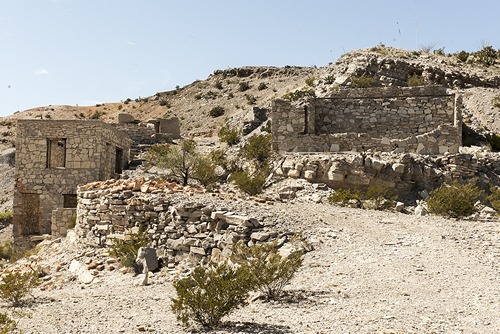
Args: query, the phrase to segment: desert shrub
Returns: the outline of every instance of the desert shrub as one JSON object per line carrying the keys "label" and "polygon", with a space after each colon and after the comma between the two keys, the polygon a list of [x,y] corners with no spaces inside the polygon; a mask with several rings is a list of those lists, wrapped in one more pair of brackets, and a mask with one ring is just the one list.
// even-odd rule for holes
{"label": "desert shrub", "polygon": [[0,259],[7,260],[9,261],[15,258],[15,253],[13,249],[13,241],[11,240],[7,240],[1,243],[0,244]]}
{"label": "desert shrub", "polygon": [[245,94],[245,98],[247,99],[247,103],[250,105],[251,105],[255,104],[257,100],[255,96],[251,94]]}
{"label": "desert shrub", "polygon": [[258,89],[259,91],[264,90],[268,88],[267,84],[263,82],[262,82],[258,85]]}
{"label": "desert shrub", "polygon": [[486,134],[485,137],[488,142],[491,146],[493,150],[498,151],[500,150],[500,135],[498,135],[493,133],[491,134]]}
{"label": "desert shrub", "polygon": [[314,89],[301,89],[303,90],[298,90],[291,92],[287,93],[281,97],[285,100],[288,100],[293,102],[306,97],[315,97],[316,95]]}
{"label": "desert shrub", "polygon": [[202,185],[207,188],[212,188],[218,179],[218,176],[216,172],[216,166],[209,156],[199,156],[194,168],[192,177],[196,180]]}
{"label": "desert shrub", "polygon": [[386,49],[385,45],[381,44],[374,47],[373,46],[370,50],[370,51],[378,53],[384,55],[388,54],[390,52]]}
{"label": "desert shrub", "polygon": [[366,199],[371,199],[375,200],[379,199],[394,200],[398,197],[393,194],[393,193],[387,186],[381,185],[373,185],[369,187],[368,188],[365,194],[361,196]]}
{"label": "desert shrub", "polygon": [[467,52],[462,50],[461,52],[460,50],[460,52],[456,54],[457,59],[462,62],[466,62],[470,54]]}
{"label": "desert shrub", "polygon": [[478,199],[482,192],[474,185],[474,180],[465,185],[462,185],[455,181],[450,185],[444,185],[434,190],[427,201],[429,212],[435,214],[450,217],[462,217],[471,215],[475,210],[474,204]]}
{"label": "desert shrub", "polygon": [[492,103],[495,108],[500,108],[500,96],[497,96],[493,98]]}
{"label": "desert shrub", "polygon": [[312,76],[308,77],[307,77],[305,81],[305,83],[309,86],[313,87],[314,86],[314,82],[316,79],[316,77]]}
{"label": "desert shrub", "polygon": [[366,76],[364,75],[362,76],[351,76],[351,79],[352,87],[357,88],[367,88],[373,86],[374,80],[374,78],[370,76]]}
{"label": "desert shrub", "polygon": [[255,161],[259,165],[263,165],[267,162],[270,157],[272,153],[272,149],[271,145],[272,141],[272,138],[270,134],[260,134],[258,135],[254,135],[248,138],[247,143],[242,147],[240,151],[240,155],[247,159]]}
{"label": "desert shrub", "polygon": [[479,51],[475,52],[474,54],[477,58],[478,62],[485,66],[489,66],[494,65],[498,56],[498,54],[496,50],[491,46],[485,46],[484,48]]}
{"label": "desert shrub", "polygon": [[241,137],[240,136],[238,129],[235,127],[230,126],[229,124],[225,124],[220,128],[218,132],[218,136],[221,141],[226,143],[230,146],[234,146],[235,145],[239,142]]}
{"label": "desert shrub", "polygon": [[245,268],[235,268],[231,266],[226,262],[222,262],[216,266],[197,266],[188,277],[175,281],[173,285],[176,291],[177,295],[172,301],[171,307],[177,318],[184,326],[188,326],[193,321],[205,327],[212,328],[220,324],[221,319],[242,306],[246,305],[248,296],[251,286],[248,273]]}
{"label": "desert shrub", "polygon": [[20,272],[15,272],[9,273],[3,276],[0,285],[0,299],[10,303],[14,307],[20,306],[24,303],[27,296],[31,295],[34,288],[40,284],[40,281],[38,277],[38,273],[34,271],[30,271],[22,273]]}
{"label": "desert shrub", "polygon": [[282,256],[277,249],[277,242],[271,242],[259,244],[249,247],[240,242],[233,247],[232,261],[238,264],[248,271],[252,287],[260,291],[268,299],[275,299],[280,296],[283,289],[291,280],[303,263],[302,251],[295,251],[287,256]]}
{"label": "desert shrub", "polygon": [[429,53],[439,44],[435,43],[428,43],[426,44],[422,44],[419,46],[420,50],[421,51],[425,53]]}
{"label": "desert shrub", "polygon": [[225,111],[224,107],[220,106],[217,106],[213,108],[209,111],[209,114],[210,116],[215,118],[216,117],[222,116],[225,112]]}
{"label": "desert shrub", "polygon": [[325,85],[326,84],[328,84],[329,85],[334,83],[335,81],[335,76],[331,75],[330,75],[324,78]]}
{"label": "desert shrub", "polygon": [[500,188],[494,188],[490,189],[491,193],[487,198],[493,208],[499,212],[500,212]]}
{"label": "desert shrub", "polygon": [[214,84],[214,87],[220,90],[221,89],[223,89],[223,86],[221,81],[217,80]]}
{"label": "desert shrub", "polygon": [[248,82],[244,81],[242,82],[240,82],[238,88],[240,92],[242,92],[246,91],[250,89],[250,86]]}
{"label": "desert shrub", "polygon": [[159,100],[159,105],[162,106],[167,106],[169,109],[171,106],[171,105],[168,100],[164,99],[160,99],[162,100]]}
{"label": "desert shrub", "polygon": [[254,196],[261,193],[264,187],[266,179],[268,175],[267,171],[262,170],[257,173],[252,174],[247,171],[238,171],[234,172],[231,176],[231,181],[235,183],[238,188],[245,193],[251,196]]}
{"label": "desert shrub", "polygon": [[17,326],[16,322],[12,319],[5,313],[0,312],[0,334],[5,334],[12,333],[13,331]]}
{"label": "desert shrub", "polygon": [[122,264],[126,267],[133,267],[136,259],[139,248],[147,246],[148,242],[147,235],[141,227],[137,233],[131,233],[129,236],[129,240],[124,240],[116,238],[111,240],[113,243],[109,252],[112,257],[119,259]]}
{"label": "desert shrub", "polygon": [[6,211],[4,212],[0,212],[0,221],[1,223],[10,222],[13,216],[13,211]]}
{"label": "desert shrub", "polygon": [[420,86],[424,85],[424,80],[423,76],[419,75],[415,73],[416,74],[409,75],[407,81],[408,86],[411,87]]}
{"label": "desert shrub", "polygon": [[360,194],[356,191],[352,190],[348,188],[340,188],[336,190],[335,189],[335,193],[331,194],[328,199],[328,203],[334,204],[347,205],[350,200],[355,200],[360,202],[361,198]]}
{"label": "desert shrub", "polygon": [[105,113],[101,111],[97,110],[90,116],[90,119],[96,119],[94,120],[100,119],[101,119],[101,118]]}
{"label": "desert shrub", "polygon": [[148,151],[145,156],[146,160],[145,166],[149,167],[159,165],[163,161],[164,157],[169,155],[171,153],[172,149],[170,145],[166,144],[154,144]]}

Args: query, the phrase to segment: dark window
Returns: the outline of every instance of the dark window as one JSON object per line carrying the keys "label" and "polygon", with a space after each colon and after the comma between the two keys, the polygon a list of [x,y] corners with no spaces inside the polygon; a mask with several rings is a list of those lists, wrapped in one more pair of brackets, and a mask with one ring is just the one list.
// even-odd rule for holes
{"label": "dark window", "polygon": [[66,159],[66,139],[47,139],[47,168],[61,167],[65,167]]}
{"label": "dark window", "polygon": [[35,235],[40,234],[40,198],[38,194],[24,193],[22,195],[23,212],[22,213],[22,235]]}
{"label": "dark window", "polygon": [[76,208],[77,206],[77,195],[75,194],[63,194],[64,200],[63,207],[66,208]]}
{"label": "dark window", "polygon": [[116,149],[115,160],[115,172],[116,174],[120,174],[122,173],[123,159],[123,151],[122,149],[117,147]]}

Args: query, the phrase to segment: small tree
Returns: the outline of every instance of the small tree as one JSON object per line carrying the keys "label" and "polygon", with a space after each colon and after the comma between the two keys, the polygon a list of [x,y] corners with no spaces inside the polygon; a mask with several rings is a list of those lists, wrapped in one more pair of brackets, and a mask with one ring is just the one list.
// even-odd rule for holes
{"label": "small tree", "polygon": [[302,251],[295,251],[285,257],[280,254],[277,249],[277,243],[275,242],[264,243],[248,247],[241,242],[237,243],[233,249],[233,254],[231,259],[249,272],[252,286],[263,293],[267,299],[276,299],[281,293],[283,289],[291,280],[303,262]]}
{"label": "small tree", "polygon": [[427,201],[429,212],[439,215],[451,217],[462,217],[470,215],[475,211],[474,205],[483,191],[474,186],[474,179],[465,185],[461,185],[455,180],[450,186],[444,185],[439,188],[434,190]]}
{"label": "small tree", "polygon": [[251,286],[248,273],[245,268],[235,268],[231,266],[226,262],[223,262],[214,267],[197,266],[188,277],[174,282],[173,285],[177,293],[177,297],[172,299],[171,309],[176,315],[178,320],[187,328],[192,320],[205,327],[212,328],[220,324],[221,319],[238,308],[245,305]]}
{"label": "small tree", "polygon": [[214,184],[215,184],[219,177],[217,174],[216,169],[217,167],[215,163],[211,160],[210,156],[199,156],[194,166],[192,177],[195,179],[202,185],[207,188],[212,188]]}
{"label": "small tree", "polygon": [[191,139],[185,139],[177,148],[171,145],[162,150],[162,154],[156,157],[158,167],[168,169],[171,177],[179,179],[185,187],[186,186],[198,160],[198,157],[196,151],[196,142]]}
{"label": "small tree", "polygon": [[40,281],[38,277],[38,273],[34,271],[31,271],[22,273],[20,272],[15,272],[9,273],[3,276],[0,285],[0,298],[8,302],[15,307],[20,306],[24,303],[24,299],[29,295],[31,295],[34,288],[40,284]]}

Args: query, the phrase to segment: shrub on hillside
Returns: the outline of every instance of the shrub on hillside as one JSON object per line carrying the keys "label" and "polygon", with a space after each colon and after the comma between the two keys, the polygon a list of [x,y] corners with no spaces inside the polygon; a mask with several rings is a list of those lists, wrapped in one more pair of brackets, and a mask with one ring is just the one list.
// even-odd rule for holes
{"label": "shrub on hillside", "polygon": [[475,210],[474,204],[478,199],[481,194],[481,190],[474,186],[474,180],[465,185],[462,185],[455,181],[450,185],[444,185],[439,188],[434,190],[427,201],[429,212],[431,213],[448,217],[455,217],[457,218],[471,215]]}
{"label": "shrub on hillside", "polygon": [[244,81],[239,83],[239,91],[242,92],[243,92],[250,89],[250,86],[248,82]]}
{"label": "shrub on hillside", "polygon": [[173,285],[176,291],[177,295],[172,301],[171,307],[177,318],[184,326],[189,326],[192,321],[208,328],[213,328],[220,324],[221,319],[242,306],[246,305],[249,292],[252,287],[250,283],[249,275],[245,267],[234,268],[226,262],[213,266],[206,267],[201,265],[195,268],[191,274],[187,277],[174,282]]}
{"label": "shrub on hillside", "polygon": [[17,326],[16,322],[12,319],[5,313],[1,313],[0,311],[0,334],[5,334],[12,333],[13,331]]}
{"label": "shrub on hillside", "polygon": [[242,191],[250,196],[254,196],[260,194],[263,190],[267,176],[268,176],[265,168],[257,173],[251,174],[247,171],[240,171],[234,172],[231,176],[231,181]]}
{"label": "shrub on hillside", "polygon": [[272,148],[271,146],[272,142],[272,138],[270,134],[260,134],[258,135],[254,135],[248,138],[247,143],[241,148],[240,153],[245,159],[251,160],[255,162],[260,166],[265,165],[272,153]]}
{"label": "shrub on hillside", "polygon": [[314,89],[310,88],[312,89],[308,89],[296,90],[292,92],[287,93],[281,97],[284,99],[289,101],[294,102],[306,97],[315,97],[316,95]]}
{"label": "shrub on hillside", "polygon": [[341,188],[336,190],[335,189],[335,193],[331,194],[328,199],[328,202],[332,204],[339,204],[344,206],[348,204],[350,200],[361,201],[361,197],[357,191],[352,190],[348,188]]}
{"label": "shrub on hillside", "polygon": [[262,82],[258,85],[258,89],[259,91],[264,90],[268,88],[267,84],[263,82]]}
{"label": "shrub on hillside", "polygon": [[411,74],[413,75],[409,75],[408,78],[407,83],[409,87],[413,87],[420,86],[424,85],[424,80],[423,76],[416,74]]}
{"label": "shrub on hillside", "polygon": [[22,273],[20,272],[15,272],[9,273],[3,276],[0,285],[0,298],[15,307],[20,306],[24,303],[27,296],[31,295],[34,288],[40,284],[40,281],[38,277],[38,273],[34,271],[31,271]]}
{"label": "shrub on hillside", "polygon": [[491,205],[496,211],[500,212],[500,188],[493,188],[489,191],[491,191],[491,194],[487,198]]}
{"label": "shrub on hillside", "polygon": [[238,129],[228,124],[225,124],[219,129],[218,134],[219,140],[226,143],[230,146],[233,146],[237,144],[240,140],[240,135]]}
{"label": "shrub on hillside", "polygon": [[478,62],[485,66],[489,66],[494,65],[496,61],[499,57],[499,53],[491,46],[486,46],[480,50],[474,53],[478,60]]}
{"label": "shrub on hillside", "polygon": [[225,111],[224,107],[218,106],[216,106],[209,111],[209,115],[212,117],[218,117],[224,115]]}
{"label": "shrub on hillside", "polygon": [[354,88],[367,88],[373,86],[374,80],[374,78],[373,77],[362,75],[364,76],[351,76],[351,81],[353,89]]}
{"label": "shrub on hillside", "polygon": [[295,251],[287,256],[282,256],[277,249],[277,242],[271,242],[259,244],[249,247],[240,242],[233,247],[232,261],[238,264],[248,271],[253,288],[259,290],[268,299],[275,299],[279,297],[283,289],[291,280],[303,263],[302,251]]}
{"label": "shrub on hillside", "polygon": [[219,178],[216,172],[216,165],[209,156],[199,156],[193,170],[192,177],[196,180],[202,185],[208,189],[212,188]]}
{"label": "shrub on hillside", "polygon": [[460,52],[456,54],[457,59],[461,61],[462,62],[466,62],[468,59],[470,54],[467,52],[462,50],[461,52],[460,50]]}

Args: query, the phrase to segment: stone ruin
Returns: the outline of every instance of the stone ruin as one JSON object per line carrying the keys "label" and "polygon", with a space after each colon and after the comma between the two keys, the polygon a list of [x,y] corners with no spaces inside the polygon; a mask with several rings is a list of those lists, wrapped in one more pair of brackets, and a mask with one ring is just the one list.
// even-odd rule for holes
{"label": "stone ruin", "polygon": [[124,169],[130,168],[142,162],[138,157],[140,153],[157,143],[169,142],[181,137],[178,118],[153,120],[145,124],[139,123],[128,114],[119,114],[117,124],[109,124],[96,120],[18,120],[17,127],[15,166],[14,212],[13,223],[14,244],[17,249],[29,248],[42,239],[45,233],[56,237],[65,236],[68,227],[75,222],[77,201],[76,194],[77,185],[100,180],[119,178]]}
{"label": "stone ruin", "polygon": [[425,154],[430,155],[440,155],[446,153],[457,153],[462,141],[461,95],[447,92],[443,86],[422,86],[420,87],[389,87],[340,90],[327,98],[311,98],[300,106],[293,106],[289,101],[279,100],[273,102],[271,115],[272,123],[273,149],[281,153],[290,152],[342,152],[346,151],[363,152],[368,150],[384,152]]}

